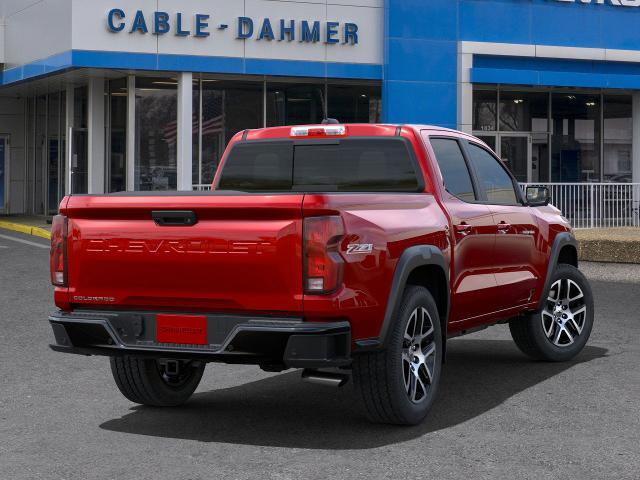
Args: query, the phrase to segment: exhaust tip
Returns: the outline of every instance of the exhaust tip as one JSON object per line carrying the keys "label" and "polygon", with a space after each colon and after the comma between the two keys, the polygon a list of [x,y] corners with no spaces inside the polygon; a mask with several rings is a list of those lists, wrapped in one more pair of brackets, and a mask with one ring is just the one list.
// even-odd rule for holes
{"label": "exhaust tip", "polygon": [[348,381],[350,375],[338,373],[324,372],[316,370],[305,369],[302,373],[302,380],[309,383],[317,384],[336,388],[344,386]]}

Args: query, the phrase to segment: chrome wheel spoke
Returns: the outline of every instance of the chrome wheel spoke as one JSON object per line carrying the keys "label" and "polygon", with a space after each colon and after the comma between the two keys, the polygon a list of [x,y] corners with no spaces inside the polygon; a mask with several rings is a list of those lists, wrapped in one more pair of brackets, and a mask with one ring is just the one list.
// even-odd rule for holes
{"label": "chrome wheel spoke", "polygon": [[574,318],[579,315],[586,312],[586,306],[583,305],[583,306],[576,310],[571,312]]}
{"label": "chrome wheel spoke", "polygon": [[582,327],[576,322],[575,318],[571,318],[569,322],[573,327],[577,333],[579,335],[582,331]]}
{"label": "chrome wheel spoke", "polygon": [[576,338],[582,333],[587,313],[587,307],[584,300],[585,296],[583,291],[576,282],[568,278],[562,278],[553,283],[547,297],[547,303],[541,313],[540,317],[545,335],[556,347],[565,347],[573,344]]}
{"label": "chrome wheel spoke", "polygon": [[434,326],[428,311],[423,307],[418,307],[410,315],[403,338],[404,345],[402,350],[401,361],[404,385],[409,399],[414,403],[419,403],[428,397],[430,388],[434,380],[437,348],[434,338]]}

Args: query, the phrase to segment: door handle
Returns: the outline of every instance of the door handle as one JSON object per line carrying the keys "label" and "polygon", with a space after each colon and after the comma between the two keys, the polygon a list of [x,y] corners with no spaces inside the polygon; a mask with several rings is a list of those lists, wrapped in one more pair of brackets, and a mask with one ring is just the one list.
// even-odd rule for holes
{"label": "door handle", "polygon": [[152,218],[157,225],[162,226],[190,226],[194,225],[198,222],[196,215],[193,211],[152,211]]}
{"label": "door handle", "polygon": [[497,225],[498,233],[500,233],[507,234],[511,227],[511,225],[503,221]]}
{"label": "door handle", "polygon": [[465,222],[463,222],[460,224],[454,226],[456,233],[463,235],[467,235],[472,233],[473,231],[473,227]]}

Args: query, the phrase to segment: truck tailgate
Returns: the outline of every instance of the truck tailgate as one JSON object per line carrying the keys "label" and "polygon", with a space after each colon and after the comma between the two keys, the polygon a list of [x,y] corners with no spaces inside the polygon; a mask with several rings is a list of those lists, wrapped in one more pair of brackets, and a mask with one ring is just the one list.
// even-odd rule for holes
{"label": "truck tailgate", "polygon": [[[284,314],[299,315],[302,310],[302,195],[266,195],[217,192],[204,195],[140,195],[72,196],[60,213],[69,217],[68,261],[69,265],[69,301],[72,306],[89,308],[100,307],[164,310]],[[152,219],[153,212],[172,212],[176,211],[194,212],[197,222],[190,226],[159,225]]]}

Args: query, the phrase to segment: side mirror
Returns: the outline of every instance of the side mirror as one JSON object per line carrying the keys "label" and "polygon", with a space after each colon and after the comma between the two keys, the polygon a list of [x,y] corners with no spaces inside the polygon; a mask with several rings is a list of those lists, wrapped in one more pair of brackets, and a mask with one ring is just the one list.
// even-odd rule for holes
{"label": "side mirror", "polygon": [[547,206],[551,200],[549,191],[548,187],[536,186],[528,186],[526,189],[526,201],[528,206],[536,207],[539,206]]}

